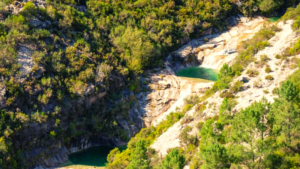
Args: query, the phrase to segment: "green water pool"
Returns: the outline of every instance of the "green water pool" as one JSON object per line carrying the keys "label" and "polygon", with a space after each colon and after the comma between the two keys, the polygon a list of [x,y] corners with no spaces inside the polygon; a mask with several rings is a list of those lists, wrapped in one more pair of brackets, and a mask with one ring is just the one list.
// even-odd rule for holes
{"label": "green water pool", "polygon": [[[107,163],[107,156],[111,150],[115,148],[116,147],[108,146],[96,146],[98,147],[93,147],[74,153],[69,155],[69,165],[84,165],[88,166],[105,167],[105,163]],[[126,148],[126,146],[121,146],[123,147],[119,147],[120,151],[125,150]]]}
{"label": "green water pool", "polygon": [[204,68],[196,66],[195,67],[191,67],[183,69],[180,70],[176,72],[176,75],[181,77],[198,78],[213,81],[217,81],[218,77],[218,72],[216,70],[212,69]]}
{"label": "green water pool", "polygon": [[277,17],[272,17],[268,18],[269,23],[270,22],[274,22],[278,21],[281,17],[279,16],[275,16]]}

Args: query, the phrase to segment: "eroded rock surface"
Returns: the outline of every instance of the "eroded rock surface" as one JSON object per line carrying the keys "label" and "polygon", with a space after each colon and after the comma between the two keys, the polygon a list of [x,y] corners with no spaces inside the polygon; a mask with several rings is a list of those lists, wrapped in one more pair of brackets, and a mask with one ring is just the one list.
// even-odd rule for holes
{"label": "eroded rock surface", "polygon": [[201,67],[205,67],[215,69],[220,69],[223,64],[226,63],[230,64],[237,55],[236,50],[238,44],[243,40],[251,38],[264,24],[264,18],[259,17],[249,21],[242,16],[236,17],[237,25],[229,30],[224,32],[205,36],[191,41],[179,49],[171,53],[167,58],[165,64],[166,68],[155,72],[148,72],[148,78],[150,91],[141,93],[137,95],[137,98],[140,106],[140,110],[144,116],[145,124],[148,126],[152,124],[155,125],[161,121],[170,113],[176,111],[176,108],[184,106],[184,99],[188,96],[192,94],[202,95],[205,90],[213,85],[213,82],[194,81],[188,78],[183,78],[175,76],[175,72],[180,69],[201,64]]}
{"label": "eroded rock surface", "polygon": [[29,47],[25,46],[26,45],[21,45],[20,47],[19,45],[18,53],[18,57],[17,61],[21,64],[21,66],[20,70],[23,77],[30,73],[34,64],[33,60],[31,56],[32,56],[32,52]]}
{"label": "eroded rock surface", "polygon": [[[272,44],[255,55],[256,60],[260,60],[260,55],[266,55],[269,59],[263,66],[253,63],[249,64],[248,66],[242,74],[234,79],[231,85],[236,81],[243,81],[244,83],[241,91],[236,93],[236,100],[238,104],[235,106],[234,111],[240,110],[249,106],[253,103],[262,99],[266,98],[269,102],[273,102],[276,97],[272,92],[276,87],[280,87],[281,82],[287,79],[297,68],[297,64],[292,62],[295,58],[299,58],[300,56],[291,56],[290,61],[284,61],[275,58],[276,55],[281,53],[294,42],[299,38],[299,35],[293,31],[291,27],[293,21],[289,21],[285,23],[281,22],[277,26],[283,29],[268,41]],[[158,154],[163,156],[167,154],[168,149],[180,147],[180,143],[179,136],[182,129],[188,125],[192,127],[192,131],[188,134],[195,135],[198,133],[198,129],[195,127],[198,122],[203,121],[207,117],[211,117],[218,115],[220,106],[223,100],[219,95],[227,91],[225,90],[216,93],[205,101],[206,109],[201,115],[196,112],[195,107],[191,110],[187,112],[185,117],[192,116],[193,120],[186,124],[182,124],[182,120],[176,123],[158,138],[151,146],[153,148],[158,152]],[[246,74],[247,69],[254,69],[260,72],[256,77],[250,77]],[[269,80],[265,79],[265,75],[271,75],[275,80]],[[269,73],[265,72],[266,65],[270,67],[272,71]],[[188,165],[184,168],[189,168]],[[169,111],[160,116],[161,117]]]}

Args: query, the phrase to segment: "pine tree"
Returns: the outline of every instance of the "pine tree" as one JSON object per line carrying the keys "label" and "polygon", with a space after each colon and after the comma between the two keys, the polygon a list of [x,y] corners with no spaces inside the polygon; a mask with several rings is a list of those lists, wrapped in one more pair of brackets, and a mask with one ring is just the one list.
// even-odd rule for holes
{"label": "pine tree", "polygon": [[131,162],[130,163],[127,167],[127,169],[150,169],[149,163],[150,165],[150,160],[148,158],[146,154],[147,149],[145,143],[145,141],[141,140],[136,143],[136,147],[133,153],[130,158]]}
{"label": "pine tree", "polygon": [[178,150],[179,149],[172,149],[164,159],[162,162],[162,163],[159,167],[159,169],[182,169],[185,165],[185,159],[184,155],[181,154]]}
{"label": "pine tree", "polygon": [[269,103],[265,100],[258,103],[255,103],[235,116],[232,122],[232,127],[231,138],[233,143],[240,144],[246,144],[250,147],[248,148],[239,149],[242,154],[246,154],[246,159],[243,160],[247,166],[251,168],[261,164],[256,162],[257,158],[261,159],[263,155],[264,148],[263,143],[265,139],[265,135],[268,127],[267,124],[267,115],[269,111],[270,107]]}

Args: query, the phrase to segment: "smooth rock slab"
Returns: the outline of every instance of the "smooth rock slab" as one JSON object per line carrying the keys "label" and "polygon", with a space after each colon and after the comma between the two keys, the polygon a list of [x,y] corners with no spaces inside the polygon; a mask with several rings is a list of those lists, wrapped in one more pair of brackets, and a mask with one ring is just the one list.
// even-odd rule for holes
{"label": "smooth rock slab", "polygon": [[18,58],[17,60],[21,65],[20,71],[22,72],[22,77],[23,77],[30,73],[32,69],[32,68],[34,65],[34,63],[31,56],[32,56],[32,52],[31,51],[28,47],[24,46],[19,46],[18,54]]}

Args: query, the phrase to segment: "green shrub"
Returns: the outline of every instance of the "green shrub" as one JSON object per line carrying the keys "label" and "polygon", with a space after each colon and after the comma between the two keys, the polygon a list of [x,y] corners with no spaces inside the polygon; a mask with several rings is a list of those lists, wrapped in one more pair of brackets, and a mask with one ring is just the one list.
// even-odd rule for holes
{"label": "green shrub", "polygon": [[190,104],[195,105],[199,102],[199,98],[200,99],[198,95],[192,95],[188,96],[188,97],[184,99],[185,104]]}
{"label": "green shrub", "polygon": [[181,121],[181,125],[190,123],[191,122],[194,120],[193,117],[188,115],[189,116],[185,116]]}
{"label": "green shrub", "polygon": [[270,73],[272,71],[270,67],[268,65],[265,69],[266,74],[267,73]]}
{"label": "green shrub", "polygon": [[274,77],[270,75],[268,75],[264,77],[266,78],[264,79],[270,80],[274,80]]}
{"label": "green shrub", "polygon": [[196,126],[197,129],[200,130],[201,130],[204,125],[204,122],[198,122]]}
{"label": "green shrub", "polygon": [[35,29],[34,31],[33,29],[32,35],[31,35],[34,40],[39,40],[41,38],[46,38],[50,36],[50,32],[48,30],[44,29]]}
{"label": "green shrub", "polygon": [[172,149],[168,154],[163,160],[159,167],[159,169],[182,169],[185,165],[186,163],[184,155],[180,153],[178,149]]}
{"label": "green shrub", "polygon": [[179,121],[184,115],[184,113],[180,112],[176,112],[178,113],[172,113],[167,116],[165,121],[162,121],[160,124],[155,127],[152,126],[147,128],[144,128],[129,141],[127,149],[125,150],[121,153],[116,153],[115,150],[108,155],[109,158],[112,159],[113,156],[113,161],[109,160],[107,166],[105,166],[109,169],[120,168],[126,168],[130,162],[131,154],[135,151],[136,147],[136,143],[140,140],[145,140],[145,147],[149,147],[156,138],[157,138],[171,126],[175,123]]}
{"label": "green shrub", "polygon": [[300,7],[298,4],[296,8],[288,8],[286,12],[282,18],[282,19],[286,21],[286,20],[300,18],[298,17],[300,14]]}
{"label": "green shrub", "polygon": [[281,55],[277,54],[276,54],[275,58],[277,59],[281,59],[283,57]]}
{"label": "green shrub", "polygon": [[277,94],[278,95],[280,91],[278,87],[277,87],[273,89],[272,92],[273,94]]}
{"label": "green shrub", "polygon": [[206,103],[200,103],[195,106],[195,110],[199,115],[199,113],[203,113],[203,112],[206,108]]}
{"label": "green shrub", "polygon": [[193,108],[193,105],[191,104],[186,104],[182,110],[183,112],[187,112],[188,111],[192,108]]}
{"label": "green shrub", "polygon": [[226,90],[220,94],[220,97],[223,98],[229,98],[227,99],[231,98],[234,98],[235,97],[232,91],[230,90]]}
{"label": "green shrub", "polygon": [[296,55],[300,54],[300,39],[298,39],[295,45],[289,49],[289,55]]}
{"label": "green shrub", "polygon": [[249,77],[256,77],[259,73],[257,70],[249,69],[245,72],[247,73]]}
{"label": "green shrub", "polygon": [[239,92],[241,90],[243,86],[243,82],[242,82],[238,80],[239,81],[236,81],[230,89],[232,91],[235,93]]}
{"label": "green shrub", "polygon": [[51,131],[50,134],[51,138],[55,138],[56,136],[56,132],[55,131]]}
{"label": "green shrub", "polygon": [[266,55],[260,55],[260,61],[262,65],[267,64],[265,63],[271,59]]}

